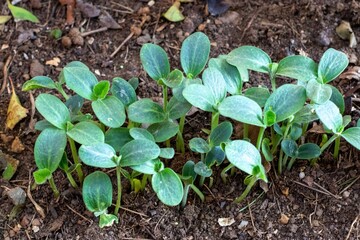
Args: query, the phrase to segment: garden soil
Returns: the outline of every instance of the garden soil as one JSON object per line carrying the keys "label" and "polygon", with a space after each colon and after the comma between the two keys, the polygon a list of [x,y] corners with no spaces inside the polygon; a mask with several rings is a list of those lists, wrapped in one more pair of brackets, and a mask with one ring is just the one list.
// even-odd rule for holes
{"label": "garden soil", "polygon": [[[8,76],[4,91],[0,97],[0,139],[1,158],[11,157],[19,161],[17,172],[11,181],[0,180],[0,239],[188,239],[360,239],[360,152],[343,142],[338,160],[333,160],[330,151],[323,154],[321,159],[311,167],[308,161],[298,161],[292,170],[278,176],[272,167],[269,173],[269,184],[258,183],[243,202],[234,205],[233,201],[244,189],[245,173],[237,172],[229,178],[226,184],[221,181],[220,174],[222,166],[214,169],[214,185],[209,187],[207,181],[202,189],[206,197],[203,203],[191,192],[185,209],[165,206],[157,198],[150,186],[136,194],[130,191],[129,183],[124,180],[124,193],[118,224],[102,229],[98,228],[98,219],[85,209],[80,191],[72,189],[62,171],[56,171],[54,178],[62,194],[55,200],[48,184],[38,186],[27,193],[24,206],[15,214],[10,214],[14,205],[8,192],[18,187],[26,192],[33,182],[32,173],[36,168],[33,155],[33,148],[38,132],[33,130],[33,123],[42,119],[38,112],[31,118],[33,105],[30,93],[21,91],[22,83],[37,75],[44,75],[56,79],[63,66],[75,60],[84,62],[101,79],[111,79],[119,76],[125,79],[138,77],[140,81],[138,92],[140,98],[149,97],[157,101],[161,95],[161,89],[146,74],[141,66],[139,55],[141,45],[147,42],[157,43],[165,49],[169,56],[173,68],[180,68],[179,52],[183,38],[196,31],[203,31],[211,41],[211,57],[229,53],[232,49],[244,45],[252,45],[262,48],[276,61],[293,54],[304,54],[318,61],[325,50],[331,47],[345,52],[350,59],[349,71],[360,64],[360,46],[349,48],[349,41],[340,38],[334,29],[343,21],[349,22],[355,35],[360,39],[360,2],[347,0],[273,0],[231,0],[229,9],[219,16],[213,16],[206,11],[205,3],[199,0],[181,4],[181,10],[186,18],[183,22],[172,23],[163,18],[162,14],[173,4],[171,0],[146,1],[142,0],[102,1],[98,0],[88,1],[102,12],[107,11],[121,27],[116,30],[110,29],[84,37],[83,45],[70,45],[50,37],[50,31],[59,28],[66,36],[72,27],[78,27],[83,33],[103,27],[98,17],[90,18],[76,7],[74,12],[75,22],[71,25],[66,24],[66,6],[62,6],[57,0],[20,1],[19,6],[29,9],[39,18],[40,23],[36,24],[24,21],[16,23],[12,20],[0,27],[0,85],[3,85],[4,75]],[[353,71],[348,78],[338,78],[332,84],[340,89],[347,100],[347,113],[352,116],[352,126],[359,117],[359,73]],[[27,116],[11,130],[4,128],[11,94],[10,78],[22,105],[29,111]],[[186,144],[192,137],[203,136],[202,128],[209,128],[210,115],[201,111],[196,111],[187,117],[185,128],[185,138]],[[196,154],[178,154],[167,164],[178,171],[188,159],[199,160]],[[261,85],[270,86],[265,76],[252,74],[245,88]],[[5,1],[0,1],[1,16],[9,14]],[[314,126],[315,133],[307,134],[314,141],[322,141]],[[37,204],[45,211],[42,217],[33,203]],[[46,90],[32,92],[35,97]],[[114,171],[109,173],[115,183]],[[87,173],[95,169],[84,167]],[[121,44],[120,50],[113,54]]]}

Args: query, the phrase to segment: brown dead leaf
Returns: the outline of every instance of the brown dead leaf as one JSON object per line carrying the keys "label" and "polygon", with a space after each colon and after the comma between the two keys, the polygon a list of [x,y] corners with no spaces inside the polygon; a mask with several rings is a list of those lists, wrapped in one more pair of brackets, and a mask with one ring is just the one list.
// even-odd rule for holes
{"label": "brown dead leaf", "polygon": [[281,191],[284,196],[288,196],[289,194],[289,187],[285,187],[281,189]]}
{"label": "brown dead leaf", "polygon": [[15,138],[11,145],[10,151],[15,153],[19,153],[25,150],[25,148],[20,139],[18,138],[20,137],[15,137]]}
{"label": "brown dead leaf", "polygon": [[53,58],[53,59],[46,61],[46,63],[44,64],[54,66],[58,66],[61,61],[60,58],[56,57]]}
{"label": "brown dead leaf", "polygon": [[53,232],[59,230],[62,226],[66,217],[64,216],[66,215],[62,215],[62,216],[54,220],[56,221],[52,222],[48,230],[48,231]]}
{"label": "brown dead leaf", "polygon": [[360,66],[353,66],[355,67],[351,67],[345,72],[340,75],[340,79],[347,79],[349,80],[354,79],[360,81]]}
{"label": "brown dead leaf", "polygon": [[7,115],[6,124],[6,128],[10,129],[12,130],[18,122],[27,116],[28,110],[22,106],[18,97],[13,87],[12,89],[12,96],[11,96],[8,108]]}

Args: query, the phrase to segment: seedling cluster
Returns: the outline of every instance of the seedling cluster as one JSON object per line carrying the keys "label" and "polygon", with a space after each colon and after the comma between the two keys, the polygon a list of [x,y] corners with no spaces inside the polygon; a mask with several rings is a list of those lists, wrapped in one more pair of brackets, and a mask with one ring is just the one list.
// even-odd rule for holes
{"label": "seedling cluster", "polygon": [[[168,206],[185,205],[190,188],[204,201],[204,196],[200,189],[208,178],[210,188],[213,182],[213,165],[223,167],[221,174],[223,181],[227,181],[228,171],[234,172],[236,168],[248,174],[244,182],[246,189],[234,202],[241,202],[258,180],[268,181],[265,167],[277,162],[277,170],[280,174],[284,168],[290,169],[297,159],[306,159],[314,161],[334,142],[333,155],[337,159],[341,137],[360,151],[360,125],[347,128],[352,118],[343,115],[345,105],[341,93],[329,84],[348,66],[348,60],[345,53],[329,48],[318,63],[305,56],[289,56],[276,63],[261,49],[251,46],[242,46],[225,55],[209,59],[210,41],[203,33],[198,32],[189,36],[182,44],[180,55],[181,70],[171,68],[165,50],[158,45],[146,44],[141,48],[140,56],[143,67],[147,73],[163,90],[162,104],[146,98],[138,100],[136,93],[139,81],[135,78],[127,81],[119,77],[112,79],[99,81],[86,65],[76,61],[65,65],[56,82],[45,76],[38,76],[26,82],[23,86],[24,91],[41,88],[56,89],[65,101],[54,95],[42,93],[35,99],[36,108],[45,119],[36,123],[36,129],[41,131],[35,143],[34,156],[38,170],[33,173],[36,184],[42,184],[48,181],[57,198],[59,193],[52,175],[59,168],[63,170],[74,188],[81,186],[86,207],[100,218],[100,227],[109,226],[118,221],[122,190],[122,177],[126,178],[135,192],[142,190],[149,181],[159,199]],[[188,147],[199,159],[189,159],[184,165],[181,173],[177,173],[166,165],[167,161],[174,158],[175,153],[184,154],[186,149],[182,134],[184,129],[186,114],[192,106],[211,113],[211,129],[204,129],[207,139],[196,137],[190,140]],[[268,74],[272,88],[252,87],[244,90],[242,85],[250,79],[249,70]],[[305,137],[309,124],[318,120],[323,128],[322,143],[310,143]],[[117,198],[114,213],[109,215],[108,209],[112,204],[112,180],[102,169],[114,169],[116,173]],[[293,79],[293,83],[278,86],[278,76]],[[84,177],[82,169],[84,164],[98,169]],[[242,135],[234,135],[233,124],[242,125]],[[258,132],[256,140],[252,142],[249,137],[249,130]],[[90,102],[92,110],[85,112],[83,105],[85,101]],[[73,91],[73,96],[64,92],[64,86]],[[172,147],[170,139],[177,143]]]}

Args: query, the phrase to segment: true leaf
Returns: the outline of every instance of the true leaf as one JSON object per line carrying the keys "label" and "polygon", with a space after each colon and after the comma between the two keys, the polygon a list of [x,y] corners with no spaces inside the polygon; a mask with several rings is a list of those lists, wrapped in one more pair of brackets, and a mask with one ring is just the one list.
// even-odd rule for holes
{"label": "true leaf", "polygon": [[151,175],[155,174],[159,171],[162,171],[164,168],[164,164],[158,159],[151,159],[153,160],[146,161],[146,162],[139,165],[137,165],[131,166],[132,169],[138,172],[145,174],[151,174]]}
{"label": "true leaf", "polygon": [[255,171],[253,170],[258,169],[258,174],[257,172],[256,177],[263,180],[267,182],[265,170],[261,163],[261,157],[259,152],[254,145],[246,141],[242,140],[235,140],[225,145],[225,152],[228,160],[234,165],[241,170],[251,175],[254,175]]}
{"label": "true leaf", "polygon": [[183,116],[191,109],[192,105],[188,102],[187,101],[183,102],[178,100],[174,97],[172,97],[169,102],[166,110],[170,119],[174,120],[179,118]]}
{"label": "true leaf", "polygon": [[92,212],[105,212],[107,208],[111,206],[112,200],[112,185],[111,181],[109,177],[106,173],[100,171],[96,171],[86,176],[83,183],[82,192],[84,202],[87,209]]}
{"label": "true leaf", "polygon": [[52,177],[52,175],[49,169],[43,168],[45,169],[38,169],[37,171],[33,172],[34,179],[37,185],[38,184],[43,184]]}
{"label": "true leaf", "polygon": [[306,99],[306,91],[304,87],[297,85],[285,84],[275,90],[270,96],[266,102],[264,109],[264,113],[270,109],[275,112],[276,116],[276,122],[280,122],[286,119],[300,110],[304,106]]}
{"label": "true leaf", "polygon": [[359,150],[360,150],[360,128],[359,126],[357,127],[353,127],[348,129],[344,131],[341,135],[346,141]]}
{"label": "true leaf", "polygon": [[197,162],[194,167],[194,171],[199,175],[205,177],[210,177],[212,175],[212,171],[211,168],[209,168],[206,164],[201,161],[199,162]]}
{"label": "true leaf", "polygon": [[316,79],[317,75],[317,71],[318,67],[316,63],[310,58],[304,56],[298,55],[293,55],[295,56],[290,56],[286,57],[279,62],[278,67],[275,75],[279,75],[288,77],[296,79],[300,81],[307,82],[312,79]]}
{"label": "true leaf", "polygon": [[262,127],[265,125],[262,121],[262,110],[258,104],[254,101],[248,98],[243,96],[238,95],[236,96],[231,96],[224,99],[219,105],[218,109],[221,115],[232,118],[233,119],[245,123]]}
{"label": "true leaf", "polygon": [[165,115],[163,108],[158,104],[149,99],[142,99],[140,100],[135,102],[129,106],[128,111],[128,116],[131,121],[135,122],[144,123],[148,123],[150,124],[164,121],[166,116]]}
{"label": "true leaf", "polygon": [[40,169],[48,169],[51,173],[55,171],[58,167],[64,152],[66,145],[67,140],[65,131],[60,129],[52,128],[47,128],[41,132],[37,139],[35,143],[34,150],[34,156],[36,165]]}
{"label": "true leaf", "polygon": [[264,114],[264,120],[263,120],[265,125],[267,126],[271,126],[277,122],[277,118],[276,114],[272,109],[268,109]]}
{"label": "true leaf", "polygon": [[116,128],[122,126],[125,121],[125,112],[124,107],[122,103],[119,99],[114,96],[107,96],[106,98],[93,101],[91,105],[94,112],[98,119],[105,125],[109,127]]}
{"label": "true leaf", "polygon": [[270,58],[267,53],[266,53],[262,50],[256,47],[252,46],[242,46],[240,47],[235,49],[231,51],[228,55],[226,59],[228,63],[235,66],[239,68],[244,68],[256,71],[258,72],[269,73],[270,69],[269,67],[272,62]]}
{"label": "true leaf", "polygon": [[131,128],[129,132],[130,136],[134,139],[144,139],[149,140],[154,142],[155,140],[153,136],[148,130],[141,128]]}
{"label": "true leaf", "polygon": [[103,143],[105,139],[103,131],[95,124],[90,122],[81,122],[77,124],[71,129],[72,130],[67,131],[67,135],[75,141],[83,145],[90,145],[98,143]]}
{"label": "true leaf", "polygon": [[99,222],[99,226],[100,228],[112,226],[114,222],[117,223],[118,223],[118,217],[112,214],[102,213],[100,216]]}
{"label": "true leaf", "polygon": [[305,143],[298,148],[298,152],[297,157],[299,159],[311,159],[319,157],[321,153],[320,147],[317,145],[313,143]]}
{"label": "true leaf", "polygon": [[189,145],[190,149],[194,152],[201,153],[206,153],[210,151],[211,149],[209,145],[204,139],[200,138],[193,138],[189,141]]}
{"label": "true leaf", "polygon": [[135,139],[126,144],[121,148],[120,153],[122,157],[120,164],[122,167],[129,166],[139,165],[147,161],[154,159],[158,157],[160,153],[160,149],[157,144],[149,140],[141,139]]}
{"label": "true leaf", "polygon": [[110,128],[105,134],[105,143],[106,143],[113,147],[116,151],[117,152],[119,152],[122,147],[133,139],[129,133],[129,129],[127,128],[122,127],[118,128]]}
{"label": "true leaf", "polygon": [[99,82],[94,86],[93,92],[96,98],[99,99],[104,99],[108,93],[110,88],[110,82],[108,81],[104,80]]}
{"label": "true leaf", "polygon": [[214,112],[215,110],[214,106],[215,107],[217,102],[214,96],[211,92],[209,88],[203,85],[199,84],[192,84],[188,86],[183,90],[183,95],[186,100],[194,106],[195,106],[205,111]]}
{"label": "true leaf", "polygon": [[188,78],[194,78],[199,75],[204,68],[208,60],[209,55],[210,51],[210,42],[208,38],[203,32],[197,32],[192,34],[187,38],[184,41],[182,45],[180,55],[180,59],[181,65]]}
{"label": "true leaf", "polygon": [[268,138],[264,138],[262,142],[261,149],[262,153],[264,156],[267,162],[268,160],[268,162],[272,161],[274,157],[271,151],[270,146],[270,140]]}
{"label": "true leaf", "polygon": [[87,145],[82,145],[79,149],[79,156],[82,161],[87,165],[95,167],[106,168],[112,168],[117,166],[116,162],[114,161],[114,157],[116,157],[116,153],[114,149],[109,145],[105,143],[96,143],[98,144],[91,145],[85,146]]}
{"label": "true leaf", "polygon": [[317,80],[313,79],[307,83],[306,89],[306,93],[307,97],[311,99],[314,103],[320,104],[324,103],[328,100],[329,100],[332,94],[332,90],[330,86],[331,85],[319,83]]}
{"label": "true leaf", "polygon": [[132,103],[136,101],[136,95],[135,90],[131,84],[125,80],[121,78],[117,77],[118,78],[114,78],[112,81],[111,93],[119,99],[123,104],[123,105],[127,107],[128,106]]}
{"label": "true leaf", "polygon": [[172,71],[171,71],[168,77],[167,78],[163,78],[162,80],[166,86],[171,87],[169,88],[174,88],[179,86],[182,82],[184,78],[183,74],[180,70],[176,69]]}
{"label": "true leaf", "polygon": [[39,21],[37,17],[30,12],[23,8],[12,5],[9,0],[7,0],[7,4],[12,15],[17,21],[21,20],[25,20],[30,21],[34,23],[39,23]]}
{"label": "true leaf", "polygon": [[44,76],[37,76],[25,82],[22,87],[22,91],[27,91],[35,89],[44,88],[52,89],[56,89],[56,86],[54,82],[51,78]]}
{"label": "true leaf", "polygon": [[162,202],[166,205],[170,206],[174,206],[178,205],[181,201],[184,193],[183,190],[183,186],[181,181],[179,177],[173,170],[169,168],[166,168],[161,171],[157,173],[152,176],[152,187],[153,189],[156,193],[161,202]]}
{"label": "true leaf", "polygon": [[157,81],[163,78],[167,78],[170,72],[170,66],[169,62],[168,57],[164,49],[157,45],[149,43],[142,45],[142,47],[140,53],[140,58],[143,66],[145,70],[151,78]]}
{"label": "true leaf", "polygon": [[226,94],[226,84],[224,79],[221,73],[218,69],[214,68],[209,68],[205,69],[202,75],[203,82],[206,87],[210,90],[217,104],[218,103],[220,102],[225,98]]}
{"label": "true leaf", "polygon": [[226,142],[228,141],[232,134],[233,128],[231,123],[227,121],[223,121],[225,122],[220,123],[217,127],[212,130],[209,136],[209,145],[214,146],[219,146],[221,143]]}
{"label": "true leaf", "polygon": [[225,153],[220,146],[215,146],[206,154],[205,161],[206,165],[210,166],[214,164],[216,162],[217,165],[219,165],[224,161],[225,157]]}
{"label": "true leaf", "polygon": [[339,109],[333,102],[329,101],[328,101],[323,104],[319,105],[318,104],[315,108],[316,113],[319,118],[324,125],[334,133],[338,133],[338,131],[342,126],[343,121]]}
{"label": "true leaf", "polygon": [[323,55],[320,60],[318,70],[318,77],[320,81],[324,83],[328,83],[340,75],[347,66],[349,62],[348,58],[345,53],[339,51],[332,48],[329,48]]}
{"label": "true leaf", "polygon": [[244,94],[247,97],[255,101],[260,107],[264,107],[266,102],[270,95],[270,93],[268,89],[263,87],[253,87],[246,89],[246,90]]}
{"label": "true leaf", "polygon": [[147,129],[154,137],[155,138],[155,142],[163,142],[167,140],[176,135],[179,129],[179,125],[178,124],[171,121],[165,121],[163,122],[151,124]]}

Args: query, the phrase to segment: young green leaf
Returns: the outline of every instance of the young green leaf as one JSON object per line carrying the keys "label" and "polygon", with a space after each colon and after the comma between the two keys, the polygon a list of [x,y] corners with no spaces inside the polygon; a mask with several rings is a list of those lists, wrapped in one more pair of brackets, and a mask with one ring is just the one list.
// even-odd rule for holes
{"label": "young green leaf", "polygon": [[311,79],[307,84],[306,89],[306,93],[307,97],[311,99],[314,103],[320,104],[324,103],[330,99],[332,94],[332,90],[330,86],[331,85],[319,83],[317,80],[313,79]]}
{"label": "young green leaf", "polygon": [[207,153],[205,159],[205,163],[207,166],[211,166],[212,165],[216,162],[217,165],[219,165],[224,161],[225,157],[225,153],[220,146],[215,146]]}
{"label": "young green leaf", "polygon": [[212,171],[210,167],[209,167],[204,163],[201,161],[199,162],[197,162],[194,167],[194,171],[199,175],[205,177],[210,177],[212,175]]}
{"label": "young green leaf", "polygon": [[167,78],[170,72],[170,66],[169,62],[168,57],[164,49],[157,45],[149,43],[142,45],[142,47],[140,53],[140,58],[143,66],[145,70],[151,78],[157,81],[161,79]]}
{"label": "young green leaf", "polygon": [[264,123],[266,126],[270,126],[274,125],[277,121],[277,117],[275,112],[271,109],[268,109],[264,114],[264,120],[263,118]]}
{"label": "young green leaf", "polygon": [[90,100],[95,100],[93,92],[93,90],[98,81],[96,77],[85,65],[81,63],[76,62],[71,64],[69,64],[64,67],[62,71],[62,77],[65,81],[67,86],[79,95],[84,98]]}
{"label": "young green leaf", "polygon": [[55,171],[58,167],[64,152],[66,145],[66,134],[64,130],[53,128],[47,128],[41,132],[37,139],[35,143],[34,150],[34,156],[36,165],[40,169],[48,169],[51,173]]}
{"label": "young green leaf", "polygon": [[37,185],[38,184],[43,184],[52,177],[52,174],[50,170],[46,168],[42,169],[38,169],[37,171],[33,172],[34,179]]}
{"label": "young green leaf", "polygon": [[183,91],[183,95],[186,100],[194,106],[199,108],[205,111],[212,112],[216,111],[215,110],[214,105],[215,107],[217,103],[215,97],[212,93],[209,88],[203,85],[199,84],[191,84],[186,87]]}
{"label": "young green leaf", "polygon": [[189,147],[193,152],[202,153],[206,153],[210,151],[211,149],[209,145],[204,139],[200,138],[192,138],[189,142]]}
{"label": "young green leaf", "polygon": [[179,177],[173,170],[169,168],[166,168],[161,171],[157,173],[152,176],[152,187],[153,189],[156,193],[161,202],[162,202],[166,205],[170,206],[174,206],[178,205],[181,201],[184,193],[182,183]]}
{"label": "young green leaf", "polygon": [[39,23],[39,21],[37,17],[30,12],[23,8],[12,5],[9,0],[7,0],[7,4],[9,9],[10,10],[12,15],[15,19],[16,21],[25,20],[30,21],[34,23]]}
{"label": "young green leaf", "polygon": [[293,55],[295,56],[290,56],[286,57],[279,62],[276,74],[277,75],[293,78],[303,82],[307,82],[312,79],[316,79],[317,75],[318,66],[317,65],[312,59],[304,56],[298,55]]}
{"label": "young green leaf", "polygon": [[133,77],[129,79],[128,82],[133,88],[135,90],[138,88],[139,84],[139,79],[137,77]]}
{"label": "young green leaf", "polygon": [[294,119],[293,122],[296,123],[302,124],[303,123],[309,123],[318,119],[318,117],[315,111],[315,107],[313,104],[310,104],[306,105],[294,115]]}
{"label": "young green leaf", "polygon": [[345,104],[343,96],[337,88],[331,85],[329,85],[332,91],[331,98],[330,96],[330,101],[332,101],[339,109],[341,114],[343,114],[345,110]]}
{"label": "young green leaf", "polygon": [[338,107],[332,102],[328,101],[323,104],[315,106],[315,110],[317,115],[323,124],[334,133],[338,133],[338,132],[342,126],[343,120]]}
{"label": "young green leaf", "polygon": [[27,91],[41,88],[56,89],[56,86],[54,82],[51,78],[44,76],[37,76],[25,82],[22,87],[22,91]]}
{"label": "young green leaf", "polygon": [[237,68],[232,65],[228,64],[226,60],[226,56],[220,56],[217,58],[213,58],[209,60],[209,67],[218,69],[221,73],[223,77],[226,84],[227,93],[228,92],[232,95],[242,94],[241,93],[242,89],[242,85],[243,83],[239,72]]}
{"label": "young green leaf", "polygon": [[261,145],[261,151],[265,158],[268,162],[272,161],[274,157],[271,151],[270,144],[270,139],[266,138],[264,138]]}
{"label": "young green leaf", "polygon": [[187,102],[183,95],[183,90],[188,86],[192,84],[202,84],[202,80],[198,78],[193,79],[185,78],[184,78],[180,85],[177,87],[172,89],[173,96],[179,101],[182,102]]}
{"label": "young green leaf", "polygon": [[93,92],[96,99],[104,99],[107,95],[109,91],[110,87],[110,82],[105,80],[98,82],[94,87]]}
{"label": "young green leaf", "polygon": [[83,105],[84,101],[84,99],[80,96],[76,94],[77,95],[73,95],[68,99],[66,100],[65,104],[69,110],[71,115],[78,115]]}
{"label": "young green leaf", "polygon": [[144,139],[149,140],[154,142],[155,140],[153,136],[148,130],[141,128],[131,128],[129,132],[130,136],[134,139]]}
{"label": "young green leaf", "polygon": [[103,131],[95,124],[91,122],[80,122],[74,126],[71,130],[67,131],[67,135],[75,141],[83,145],[90,145],[98,143],[103,143],[105,139],[105,137]]}
{"label": "young green leaf", "polygon": [[215,146],[219,146],[221,143],[226,142],[229,140],[232,134],[233,129],[232,125],[229,121],[225,121],[221,123],[216,127],[216,128],[212,130],[209,136],[209,144],[211,147]]}
{"label": "young green leaf", "polygon": [[255,175],[258,178],[263,180],[267,183],[267,179],[266,175],[265,170],[261,163],[261,157],[259,152],[254,145],[244,140],[235,140],[225,145],[225,152],[228,160],[234,165],[241,170],[251,175]]}
{"label": "young green leaf", "polygon": [[106,168],[112,168],[117,166],[116,162],[114,160],[115,156],[116,158],[116,153],[114,149],[109,145],[105,143],[99,143],[97,144],[91,145],[85,146],[87,145],[82,145],[79,149],[79,156],[82,161],[87,165],[95,167]]}
{"label": "young green leaf", "polygon": [[252,46],[242,46],[240,47],[235,49],[231,51],[228,55],[226,59],[228,63],[239,68],[244,68],[259,72],[268,73],[269,73],[270,69],[270,65],[272,62],[270,58],[267,53],[266,53],[262,50],[256,47]]}
{"label": "young green leaf", "polygon": [[181,118],[183,116],[191,109],[192,105],[188,102],[187,101],[183,102],[178,100],[174,97],[172,97],[168,103],[166,111],[168,114],[169,118],[173,120]]}
{"label": "young green leaf", "polygon": [[171,121],[165,121],[163,122],[151,124],[147,129],[154,137],[155,138],[155,142],[163,142],[169,139],[177,134],[179,129],[179,125],[178,124]]}
{"label": "young green leaf", "polygon": [[149,124],[161,122],[165,120],[166,116],[162,107],[158,104],[154,102],[150,99],[142,99],[140,100],[135,102],[129,106],[128,111],[128,116],[131,121],[141,123],[149,123]]}
{"label": "young green leaf", "polygon": [[208,60],[210,51],[210,42],[208,38],[203,32],[197,32],[192,34],[187,38],[184,41],[182,45],[180,55],[180,59],[181,65],[188,78],[194,78],[199,75],[204,68]]}
{"label": "young green leaf", "polygon": [[144,174],[148,174],[152,175],[157,173],[158,171],[162,171],[164,168],[164,164],[158,159],[151,159],[153,160],[146,161],[146,162],[139,165],[137,165],[131,166],[131,169]]}
{"label": "young green leaf", "polygon": [[82,190],[83,200],[85,204],[87,209],[92,212],[100,213],[99,215],[106,212],[108,207],[110,207],[112,203],[112,195],[113,191],[111,181],[109,177],[106,173],[99,171],[95,171],[87,176],[84,180]]}
{"label": "young green leaf", "polygon": [[243,96],[238,95],[236,96],[231,96],[226,98],[220,103],[218,108],[221,115],[232,118],[233,119],[245,123],[262,127],[265,125],[262,121],[262,110],[258,104],[254,101],[248,98]]}
{"label": "young green leaf", "polygon": [[109,127],[116,128],[122,126],[125,121],[126,115],[125,117],[125,112],[124,107],[122,103],[119,99],[114,96],[107,96],[106,98],[93,101],[91,105],[94,112],[98,119],[105,125]]}
{"label": "young green leaf", "polygon": [[60,129],[65,129],[66,127],[67,122],[70,121],[70,114],[68,109],[64,103],[61,100],[54,96],[49,94],[40,94],[36,99],[35,104],[36,108],[45,119],[49,122],[56,127]]}
{"label": "young green leaf", "polygon": [[346,141],[359,150],[360,150],[360,128],[359,126],[357,127],[353,127],[348,129],[344,131],[341,135]]}
{"label": "young green leaf", "polygon": [[319,157],[321,155],[321,151],[319,146],[313,143],[306,143],[302,145],[298,148],[297,158],[300,159],[311,159]]}
{"label": "young green leaf", "polygon": [[216,102],[216,104],[220,103],[226,96],[227,91],[226,90],[226,84],[221,72],[218,69],[214,68],[209,68],[205,69],[202,75],[204,86],[208,88],[212,94]]}
{"label": "young green leaf", "polygon": [[102,213],[100,216],[99,222],[99,226],[100,228],[112,226],[114,222],[117,223],[118,223],[118,217],[112,214]]}
{"label": "young green leaf", "polygon": [[119,152],[122,147],[133,139],[129,133],[129,129],[127,128],[122,127],[118,128],[110,128],[105,134],[105,142],[114,148],[116,152]]}
{"label": "young green leaf", "polygon": [[190,181],[192,183],[194,182],[197,176],[196,172],[194,170],[195,164],[192,160],[188,160],[183,166],[182,171],[182,177],[188,178],[187,177],[191,178]]}
{"label": "young green leaf", "polygon": [[149,140],[143,139],[135,139],[126,144],[122,147],[120,151],[121,157],[120,166],[124,167],[129,166],[139,165],[144,163],[147,161],[154,159],[158,157],[160,153],[160,149],[157,144]]}
{"label": "young green leaf", "polygon": [[348,58],[345,53],[339,51],[332,48],[329,48],[323,55],[320,60],[318,70],[318,75],[319,81],[323,82],[324,83],[328,83],[334,79],[342,73],[347,66],[349,62]]}
{"label": "young green leaf", "polygon": [[260,107],[264,107],[267,100],[270,96],[270,93],[268,89],[263,87],[253,87],[246,89],[246,91],[244,93],[245,96],[255,101]]}
{"label": "young green leaf", "polygon": [[184,78],[183,74],[180,70],[176,69],[172,71],[171,71],[168,77],[167,78],[163,78],[162,81],[165,85],[171,88],[174,88],[180,86]]}
{"label": "young green leaf", "polygon": [[290,139],[286,139],[281,142],[281,148],[287,156],[294,157],[296,158],[298,155],[298,146],[296,142],[294,140]]}
{"label": "young green leaf", "polygon": [[167,159],[171,159],[173,158],[175,154],[175,150],[172,148],[162,148],[160,149],[160,153],[159,157]]}
{"label": "young green leaf", "polygon": [[270,109],[275,112],[276,116],[276,122],[280,122],[288,118],[292,115],[299,111],[304,105],[306,100],[306,91],[304,87],[296,85],[289,84],[285,84],[275,90],[267,100],[264,108],[264,112],[266,112]]}

